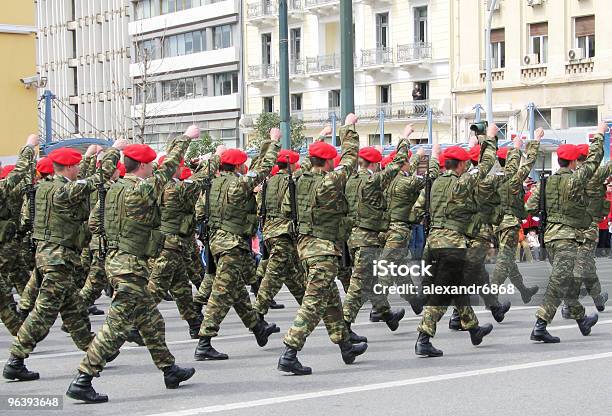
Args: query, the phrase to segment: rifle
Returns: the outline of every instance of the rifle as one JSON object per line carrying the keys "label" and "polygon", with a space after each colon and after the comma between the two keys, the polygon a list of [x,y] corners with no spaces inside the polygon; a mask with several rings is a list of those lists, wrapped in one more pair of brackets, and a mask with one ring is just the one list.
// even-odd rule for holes
{"label": "rifle", "polygon": [[427,240],[430,231],[431,223],[431,206],[430,208],[431,202],[431,197],[432,181],[430,177],[430,171],[429,160],[428,162],[425,181],[425,198],[423,222],[425,240]]}
{"label": "rifle", "polygon": [[106,189],[104,185],[103,179],[103,175],[102,164],[99,168],[100,182],[98,188],[99,219],[100,223],[99,228],[100,232],[99,245],[99,255],[102,260],[106,258],[108,247],[107,237],[106,236],[104,223],[105,219],[105,205]]}
{"label": "rifle", "polygon": [[210,231],[209,227],[210,211],[210,193],[212,184],[211,181],[211,173],[210,166],[211,162],[209,159],[208,164],[208,175],[204,182],[205,209],[204,210],[204,219],[200,227],[199,233],[200,239],[204,245],[206,258],[206,273],[212,275],[216,274],[216,264],[210,248]]}
{"label": "rifle", "polygon": [[[259,228],[263,234],[263,231],[267,214],[266,198],[267,192],[267,180],[264,180],[261,191],[261,204],[259,212]],[[264,239],[262,242],[261,252],[262,256],[262,260],[267,260],[269,257],[269,252]]]}
{"label": "rifle", "polygon": [[540,242],[541,247],[540,254],[540,260],[544,261],[547,257],[544,240],[547,219],[546,206],[546,186],[547,178],[544,171],[544,165],[540,175],[540,195],[539,200],[538,215],[540,219],[540,223],[538,229],[538,234]]}
{"label": "rifle", "polygon": [[35,241],[33,237],[33,231],[35,211],[35,197],[36,191],[34,186],[31,182],[26,185],[26,194],[28,198],[29,220],[26,226],[26,233],[28,236],[28,241],[30,252],[34,254],[36,251],[36,245]]}
{"label": "rifle", "polygon": [[287,156],[288,182],[288,188],[290,204],[292,229],[291,232],[294,237],[296,237],[299,231],[299,222],[297,208],[296,189],[296,185],[292,173],[291,166],[289,160],[289,156]]}

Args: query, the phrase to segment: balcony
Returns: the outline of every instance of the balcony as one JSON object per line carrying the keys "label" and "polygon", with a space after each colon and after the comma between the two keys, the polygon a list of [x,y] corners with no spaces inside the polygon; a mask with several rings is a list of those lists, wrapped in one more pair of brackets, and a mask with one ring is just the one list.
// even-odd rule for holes
{"label": "balcony", "polygon": [[306,73],[321,77],[338,74],[340,70],[340,54],[330,54],[328,55],[322,55],[315,57],[310,57],[306,59]]}
{"label": "balcony", "polygon": [[340,0],[305,0],[305,10],[318,16],[326,16],[339,13]]}
{"label": "balcony", "polygon": [[304,59],[291,59],[289,62],[289,73],[291,77],[302,77],[306,75],[306,60]]}
{"label": "balcony", "polygon": [[398,64],[401,66],[417,65],[432,58],[432,47],[431,43],[426,43],[421,42],[410,44],[398,45],[396,59]]}
{"label": "balcony", "polygon": [[288,18],[290,22],[297,22],[303,20],[306,13],[304,6],[304,0],[288,0]]}
{"label": "balcony", "polygon": [[248,82],[255,84],[262,84],[269,83],[275,81],[278,77],[278,64],[262,64],[260,65],[250,65],[248,68]]}
{"label": "balcony", "polygon": [[266,0],[255,1],[247,4],[247,19],[252,23],[259,26],[262,26],[274,24],[278,17],[278,5],[276,1]]}
{"label": "balcony", "polygon": [[381,47],[373,49],[361,49],[361,68],[378,69],[381,67],[391,66],[393,63],[393,49],[386,47]]}

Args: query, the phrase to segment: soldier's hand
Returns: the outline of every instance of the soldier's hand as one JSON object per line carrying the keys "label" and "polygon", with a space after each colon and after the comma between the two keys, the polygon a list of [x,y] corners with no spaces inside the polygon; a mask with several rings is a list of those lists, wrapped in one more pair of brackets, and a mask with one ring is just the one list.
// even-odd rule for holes
{"label": "soldier's hand", "polygon": [[513,139],[514,148],[517,149],[521,149],[523,145],[523,141],[521,137],[518,136]]}
{"label": "soldier's hand", "polygon": [[35,147],[39,145],[40,143],[40,136],[35,134],[30,134],[27,139],[26,141],[26,145],[33,147]]}
{"label": "soldier's hand", "polygon": [[346,116],[345,120],[345,124],[343,125],[347,126],[354,125],[358,123],[358,118],[354,113],[350,113]]}
{"label": "soldier's hand", "polygon": [[319,134],[319,136],[325,136],[323,137],[330,136],[332,133],[332,128],[330,125],[326,125],[321,131]]}
{"label": "soldier's hand", "polygon": [[406,138],[408,138],[414,131],[414,127],[412,124],[408,124],[404,129],[403,133],[403,137]]}
{"label": "soldier's hand", "polygon": [[117,139],[112,146],[120,151],[121,151],[126,147],[128,146],[128,142],[126,139],[122,138],[119,139]]}
{"label": "soldier's hand", "polygon": [[606,135],[605,134],[608,130],[608,125],[607,123],[602,121],[602,122],[599,123],[598,126],[597,132],[602,135]]}
{"label": "soldier's hand", "polygon": [[422,158],[425,154],[425,149],[423,147],[419,147],[417,150],[416,154],[420,157]]}
{"label": "soldier's hand", "polygon": [[218,156],[221,156],[226,150],[226,146],[222,144],[217,146],[215,154]]}
{"label": "soldier's hand", "polygon": [[270,137],[271,141],[276,142],[278,142],[279,141],[281,137],[281,133],[280,129],[275,127],[270,130]]}
{"label": "soldier's hand", "polygon": [[258,193],[262,190],[263,186],[264,185],[260,184],[256,186],[253,190],[254,193]]}
{"label": "soldier's hand", "polygon": [[439,157],[441,153],[441,148],[440,144],[434,144],[432,148],[432,157],[434,157],[439,160]]}
{"label": "soldier's hand", "polygon": [[477,145],[479,144],[479,140],[477,136],[473,135],[471,136],[470,136],[468,144],[470,148],[472,148]]}
{"label": "soldier's hand", "polygon": [[499,132],[499,128],[495,124],[491,124],[493,125],[488,126],[487,131],[487,136],[493,138],[491,137],[496,137],[498,132]]}
{"label": "soldier's hand", "polygon": [[544,131],[542,128],[538,128],[535,132],[535,136],[534,137],[537,142],[541,141],[545,134],[544,135]]}
{"label": "soldier's hand", "polygon": [[90,145],[87,149],[85,155],[86,156],[91,156],[96,154],[97,145]]}
{"label": "soldier's hand", "polygon": [[197,139],[200,135],[200,131],[199,127],[195,125],[192,125],[188,127],[184,134],[186,136],[192,139]]}
{"label": "soldier's hand", "polygon": [[96,148],[96,154],[102,153],[101,152],[105,149],[102,146],[97,145]]}

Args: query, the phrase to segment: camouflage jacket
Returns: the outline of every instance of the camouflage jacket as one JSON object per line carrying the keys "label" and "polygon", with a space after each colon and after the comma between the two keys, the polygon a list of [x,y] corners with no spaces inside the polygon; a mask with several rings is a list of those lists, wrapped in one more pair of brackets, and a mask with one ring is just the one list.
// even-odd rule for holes
{"label": "camouflage jacket", "polygon": [[[422,183],[422,187],[418,198],[411,210],[408,220],[409,222],[414,224],[420,222],[425,214],[425,187],[426,183],[427,175],[422,177],[416,176]],[[441,173],[439,160],[435,157],[431,157],[429,161],[429,180],[433,182],[439,177]]]}
{"label": "camouflage jacket", "polygon": [[28,177],[33,177],[34,173],[34,161],[35,151],[33,147],[29,146],[25,146],[20,152],[15,168],[5,179],[0,180],[0,204],[7,204],[8,199],[16,187],[18,187],[23,180]]}

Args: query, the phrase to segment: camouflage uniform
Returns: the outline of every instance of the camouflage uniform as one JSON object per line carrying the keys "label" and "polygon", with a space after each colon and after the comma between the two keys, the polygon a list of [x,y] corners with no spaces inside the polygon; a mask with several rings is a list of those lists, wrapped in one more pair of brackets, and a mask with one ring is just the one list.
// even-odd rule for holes
{"label": "camouflage uniform", "polygon": [[[476,207],[475,190],[479,183],[484,180],[495,163],[496,139],[485,137],[482,143],[481,159],[478,167],[459,176],[454,171],[448,170],[434,182],[431,193],[432,197],[431,206],[432,217],[431,232],[428,237],[426,262],[433,265],[432,270],[434,284],[465,283],[463,274],[468,246],[470,237],[474,237]],[[417,329],[421,333],[431,337],[435,336],[437,323],[447,311],[449,299],[454,301],[460,316],[462,328],[468,330],[478,328],[478,320],[466,297],[458,296],[450,298],[446,296],[431,296],[423,313],[423,318]],[[444,186],[449,186],[446,195]]]}
{"label": "camouflage uniform", "polygon": [[[213,337],[217,336],[220,325],[230,308],[234,308],[247,328],[253,330],[258,323],[257,314],[252,308],[248,292],[245,285],[254,283],[255,273],[255,262],[251,255],[251,237],[256,232],[257,220],[255,198],[253,194],[254,188],[268,176],[276,160],[280,147],[279,143],[266,141],[262,145],[259,161],[254,162],[248,174],[241,177],[232,172],[221,172],[220,176],[214,179],[211,190],[210,225],[211,229],[210,244],[211,251],[215,258],[217,267],[212,287],[212,292],[208,301],[199,335],[201,337]],[[215,201],[217,196],[222,199]]]}
{"label": "camouflage uniform", "polygon": [[[89,197],[100,181],[99,176],[71,181],[56,173],[52,182],[44,182],[38,189],[36,195],[36,215],[34,221],[34,238],[38,241],[36,255],[36,266],[42,278],[39,292],[33,309],[20,329],[10,350],[13,356],[26,359],[38,342],[44,338],[56,319],[59,312],[66,327],[77,347],[83,350],[87,349],[93,337],[87,311],[80,297],[75,282],[75,274],[80,262],[80,251],[87,240],[85,221],[89,212]],[[119,152],[115,149],[110,149],[103,159],[103,181],[109,180],[119,159]]]}
{"label": "camouflage uniform", "polygon": [[[80,364],[79,371],[89,375],[98,376],[106,364],[106,358],[116,353],[126,339],[133,326],[140,332],[156,366],[161,369],[174,365],[175,359],[168,349],[165,340],[165,323],[148,288],[149,269],[147,259],[160,250],[163,237],[155,228],[159,225],[160,218],[158,202],[166,185],[172,178],[191,141],[189,137],[181,136],[172,140],[168,147],[168,154],[163,165],[150,178],[142,179],[129,173],[110,188],[106,198],[105,229],[107,234],[109,251],[106,259],[105,268],[110,282],[114,289],[114,295],[105,321]],[[138,228],[141,233],[133,233]],[[123,236],[124,231],[129,238]]]}
{"label": "camouflage uniform", "polygon": [[[585,310],[578,300],[581,281],[581,277],[574,273],[576,258],[582,247],[586,243],[585,233],[592,221],[592,217],[588,213],[588,203],[585,190],[589,182],[595,173],[603,157],[603,136],[597,133],[593,140],[587,160],[574,171],[568,168],[561,168],[553,175],[547,179],[546,188],[546,206],[547,220],[544,238],[545,247],[552,265],[552,269],[547,288],[542,302],[536,313],[536,317],[548,323],[552,321],[562,300],[566,299],[569,306],[569,315],[571,319],[580,320],[585,317]],[[538,211],[540,197],[540,185],[538,183],[526,204],[527,210],[533,214]]]}
{"label": "camouflage uniform", "polygon": [[[297,351],[302,349],[307,338],[321,320],[323,319],[332,343],[341,344],[349,342],[350,336],[343,319],[341,299],[335,281],[338,271],[341,251],[337,242],[338,237],[346,238],[349,230],[343,219],[348,212],[347,202],[343,192],[349,173],[353,171],[357,162],[359,142],[359,137],[354,127],[341,128],[340,134],[342,141],[342,158],[337,169],[329,173],[303,172],[297,183],[298,208],[300,223],[298,242],[298,253],[304,269],[306,289],[302,302],[292,325],[284,338],[285,345]],[[307,186],[310,180],[319,185],[311,191],[306,189],[301,190],[301,185]],[[310,192],[315,192],[316,206],[309,205]],[[290,213],[289,200],[285,199],[283,210]],[[334,221],[332,229],[322,224],[330,221]],[[306,222],[306,217],[311,218],[310,222]]]}

